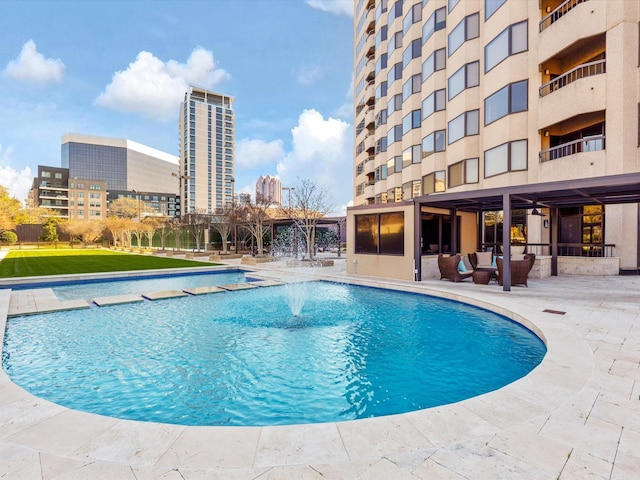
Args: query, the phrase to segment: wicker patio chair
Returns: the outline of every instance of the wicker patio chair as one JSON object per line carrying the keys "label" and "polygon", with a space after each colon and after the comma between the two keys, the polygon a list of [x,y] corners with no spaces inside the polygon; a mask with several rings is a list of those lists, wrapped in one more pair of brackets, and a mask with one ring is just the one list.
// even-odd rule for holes
{"label": "wicker patio chair", "polygon": [[447,279],[455,282],[459,282],[472,276],[473,271],[461,272],[457,269],[462,256],[456,254],[445,258],[441,253],[438,257],[438,265],[442,279]]}
{"label": "wicker patio chair", "polygon": [[[532,254],[525,254],[523,260],[511,260],[511,285],[521,285],[528,286],[527,281],[528,275],[532,268],[535,261],[535,254],[531,253]],[[496,261],[498,272],[498,281],[499,285],[503,285],[503,259],[499,256]]]}

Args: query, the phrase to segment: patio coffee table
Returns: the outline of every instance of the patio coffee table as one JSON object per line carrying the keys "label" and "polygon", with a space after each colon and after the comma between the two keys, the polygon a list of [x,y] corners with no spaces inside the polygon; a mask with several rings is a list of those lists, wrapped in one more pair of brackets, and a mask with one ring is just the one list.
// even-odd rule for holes
{"label": "patio coffee table", "polygon": [[476,284],[482,284],[487,285],[491,279],[492,273],[490,270],[474,270],[473,275],[472,273],[473,282]]}

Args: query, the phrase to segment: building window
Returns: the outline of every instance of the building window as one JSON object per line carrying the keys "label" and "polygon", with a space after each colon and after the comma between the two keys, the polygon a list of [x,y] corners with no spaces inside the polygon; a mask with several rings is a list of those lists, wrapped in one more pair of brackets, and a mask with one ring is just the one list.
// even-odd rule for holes
{"label": "building window", "polygon": [[396,49],[402,48],[402,32],[397,32],[390,36],[388,41],[387,48],[387,54],[390,58],[392,54]]}
{"label": "building window", "polygon": [[388,213],[357,215],[355,217],[355,230],[356,232],[355,253],[362,254],[404,255],[404,212],[390,212]]}
{"label": "building window", "polygon": [[448,12],[451,12],[459,2],[461,0],[448,0]]}
{"label": "building window", "polygon": [[421,3],[418,3],[410,7],[408,12],[405,16],[403,20],[403,35],[406,35],[411,26],[416,23],[421,22],[422,18],[422,7]]}
{"label": "building window", "polygon": [[402,63],[397,63],[390,68],[388,73],[387,76],[387,87],[391,86],[395,80],[403,78],[402,77]]}
{"label": "building window", "polygon": [[422,111],[423,119],[427,118],[435,112],[445,110],[446,105],[445,94],[446,89],[440,89],[430,94],[422,103]]}
{"label": "building window", "polygon": [[397,111],[401,110],[402,106],[402,94],[397,94],[392,97],[391,98],[387,104],[387,114],[390,115]]}
{"label": "building window", "polygon": [[414,39],[410,44],[403,53],[403,69],[406,68],[413,59],[421,57],[422,44],[420,39]]}
{"label": "building window", "polygon": [[449,184],[449,188],[456,187],[465,184],[469,184],[478,183],[479,179],[478,171],[479,159],[477,158],[473,158],[469,159],[466,159],[449,166],[448,170]]}
{"label": "building window", "polygon": [[407,200],[413,198],[419,197],[421,194],[421,181],[419,180],[407,182],[402,185],[402,195],[403,200]]}
{"label": "building window", "polygon": [[485,46],[485,73],[489,71],[508,57],[528,50],[528,43],[527,30],[528,24],[526,20],[509,26],[494,38],[490,43]]}
{"label": "building window", "polygon": [[441,49],[435,50],[424,62],[422,66],[422,82],[426,81],[435,71],[443,70],[446,66],[446,49],[442,47]]}
{"label": "building window", "polygon": [[465,112],[452,120],[448,123],[448,133],[449,145],[460,139],[466,136],[478,135],[479,131],[479,110],[474,110]]}
{"label": "building window", "polygon": [[485,20],[486,20],[492,16],[506,1],[507,0],[485,0],[485,14],[484,16]]}
{"label": "building window", "polygon": [[520,171],[527,170],[527,140],[520,140],[503,144],[488,150],[484,152],[484,177],[487,178],[511,171]]}
{"label": "building window", "polygon": [[387,138],[386,136],[379,139],[377,140],[376,145],[375,152],[376,154],[384,152],[388,151],[387,150]]}
{"label": "building window", "polygon": [[55,172],[54,177],[57,179],[62,179],[62,173],[56,173]]}
{"label": "building window", "polygon": [[375,127],[386,124],[387,122],[388,112],[387,114],[387,109],[383,109],[378,112],[375,117]]}
{"label": "building window", "polygon": [[456,96],[467,88],[471,88],[479,85],[479,61],[475,61],[464,65],[448,78],[448,88],[449,94],[448,99],[450,100],[456,97]]}
{"label": "building window", "polygon": [[406,168],[413,164],[417,164],[421,162],[421,145],[415,145],[408,148],[403,151],[402,160],[402,168]]}
{"label": "building window", "polygon": [[375,71],[375,75],[378,76],[382,70],[387,68],[387,54],[383,53],[378,59],[376,62]]}
{"label": "building window", "polygon": [[387,95],[387,82],[383,80],[376,88],[375,95],[375,99],[377,100]]}
{"label": "building window", "polygon": [[403,4],[403,0],[397,0],[395,3],[389,10],[387,21],[387,25],[391,25],[392,22],[397,18],[403,17],[402,16]]}
{"label": "building window", "polygon": [[464,18],[451,32],[448,37],[448,55],[451,56],[464,42],[479,37],[479,14],[475,13]]}
{"label": "building window", "polygon": [[413,129],[420,128],[421,124],[421,111],[419,108],[418,110],[414,110],[407,115],[403,118],[402,129],[402,135],[404,135]]}
{"label": "building window", "polygon": [[485,115],[484,124],[487,125],[509,114],[525,111],[528,109],[528,80],[513,83],[506,86],[496,92],[485,99],[484,104]]}
{"label": "building window", "polygon": [[402,98],[403,102],[413,94],[416,93],[420,93],[421,89],[421,74],[415,74],[408,79],[403,85]]}
{"label": "building window", "polygon": [[439,192],[443,192],[446,190],[445,177],[445,170],[436,171],[422,177],[422,192],[424,195]]}
{"label": "building window", "polygon": [[402,125],[395,125],[390,129],[388,130],[387,137],[387,146],[393,145],[392,144],[397,141],[400,141],[402,137]]}
{"label": "building window", "polygon": [[427,20],[424,24],[422,30],[422,40],[423,44],[426,43],[435,31],[443,29],[446,27],[446,7],[442,7],[434,11],[434,12]]}
{"label": "building window", "polygon": [[431,133],[422,139],[422,158],[426,157],[436,152],[445,151],[445,130],[439,130]]}
{"label": "building window", "polygon": [[375,42],[376,50],[378,50],[382,42],[387,40],[387,36],[388,28],[385,24],[379,30],[377,34],[376,35]]}
{"label": "building window", "polygon": [[51,178],[51,172],[46,171],[42,171],[41,173],[41,177],[44,178]]}

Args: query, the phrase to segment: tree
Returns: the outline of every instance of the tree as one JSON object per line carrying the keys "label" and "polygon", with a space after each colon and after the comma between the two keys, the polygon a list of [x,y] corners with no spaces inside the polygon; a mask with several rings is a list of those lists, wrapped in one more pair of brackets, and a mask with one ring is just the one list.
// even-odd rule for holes
{"label": "tree", "polygon": [[201,248],[201,242],[202,244],[204,230],[209,227],[210,222],[210,218],[205,209],[196,208],[193,213],[188,214],[188,219],[195,239],[196,245],[196,249],[199,251]]}
{"label": "tree", "polygon": [[241,209],[241,218],[243,221],[244,225],[256,241],[256,252],[258,256],[263,256],[263,241],[266,231],[265,222],[269,219],[268,210],[271,205],[271,201],[270,199],[258,194],[256,197],[255,203],[251,203],[243,206]]}
{"label": "tree", "polygon": [[160,246],[162,250],[166,250],[166,240],[168,235],[171,231],[171,225],[172,217],[162,217],[157,220],[158,224],[157,230],[159,234],[160,242]]}
{"label": "tree", "polygon": [[126,242],[125,243],[124,236],[124,224],[130,220],[125,218],[121,218],[116,216],[110,216],[103,220],[103,224],[106,230],[110,232],[113,239],[114,246],[124,246]]}
{"label": "tree", "polygon": [[226,254],[228,249],[227,246],[228,240],[231,234],[237,226],[239,219],[240,211],[238,207],[234,202],[229,207],[219,208],[211,215],[211,227],[217,231],[220,234],[222,242],[222,253]]}
{"label": "tree", "polygon": [[80,234],[80,238],[84,245],[87,246],[92,243],[98,240],[102,235],[105,229],[101,221],[95,220],[90,221],[84,221],[84,227]]}
{"label": "tree", "polygon": [[10,196],[7,188],[1,185],[0,186],[0,234],[6,231],[15,229],[16,225],[19,224],[25,223],[26,217],[24,214],[24,210],[20,201],[15,198]]}
{"label": "tree", "polygon": [[156,218],[152,217],[146,217],[141,223],[141,230],[142,234],[147,240],[147,247],[151,249],[153,237],[160,223]]}
{"label": "tree", "polygon": [[326,191],[318,186],[309,179],[303,179],[295,188],[291,190],[291,204],[289,208],[283,209],[285,213],[301,231],[305,241],[307,253],[310,260],[314,258],[315,233],[318,221],[332,210],[326,200]]}
{"label": "tree", "polygon": [[136,199],[125,197],[121,197],[109,203],[109,216],[113,216],[121,218],[130,218],[128,219],[138,218],[139,213],[138,204],[139,203]]}
{"label": "tree", "polygon": [[44,242],[59,242],[57,227],[61,220],[57,217],[49,217],[46,221],[43,226],[43,231],[39,239]]}

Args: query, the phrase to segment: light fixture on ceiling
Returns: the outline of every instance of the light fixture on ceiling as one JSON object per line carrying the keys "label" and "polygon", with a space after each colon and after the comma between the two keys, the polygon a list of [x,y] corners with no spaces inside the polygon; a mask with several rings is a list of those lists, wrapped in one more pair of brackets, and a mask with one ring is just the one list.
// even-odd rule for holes
{"label": "light fixture on ceiling", "polygon": [[536,208],[535,205],[530,214],[533,215],[537,216],[541,216],[543,217],[547,215],[539,211],[537,207]]}

